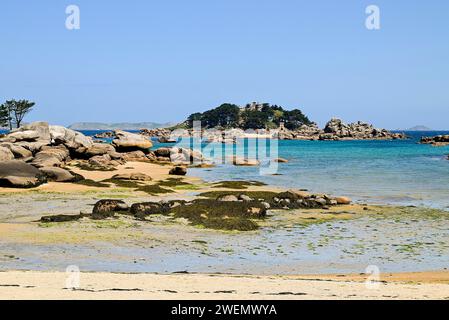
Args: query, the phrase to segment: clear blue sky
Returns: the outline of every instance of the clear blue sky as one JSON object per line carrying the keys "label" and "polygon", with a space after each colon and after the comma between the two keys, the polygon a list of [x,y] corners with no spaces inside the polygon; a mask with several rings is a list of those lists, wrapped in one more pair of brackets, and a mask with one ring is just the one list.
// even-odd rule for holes
{"label": "clear blue sky", "polygon": [[[0,6],[0,100],[25,98],[37,102],[37,108],[26,120],[44,120],[65,125],[78,121],[129,122],[151,121],[158,122],[182,120],[191,113],[205,110],[225,102],[241,104],[252,101],[270,102],[289,108],[298,107],[321,125],[332,116],[338,116],[348,121],[363,120],[370,121],[379,126],[393,129],[422,124],[438,129],[449,129],[449,0],[414,1],[396,0],[326,0],[304,1],[223,0],[119,1],[94,0],[48,1],[2,0]],[[381,30],[371,32],[365,28],[365,7],[371,4],[379,5],[381,12]],[[65,7],[70,4],[78,5],[81,12],[81,30],[70,31],[65,28]]]}

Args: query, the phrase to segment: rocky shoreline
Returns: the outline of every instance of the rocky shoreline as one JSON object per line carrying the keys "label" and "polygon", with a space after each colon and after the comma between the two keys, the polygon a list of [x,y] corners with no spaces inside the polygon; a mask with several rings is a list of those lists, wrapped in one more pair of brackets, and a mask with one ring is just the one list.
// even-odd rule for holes
{"label": "rocky shoreline", "polygon": [[439,136],[427,137],[422,137],[420,141],[421,144],[430,144],[433,146],[448,146],[449,144],[449,135],[437,135]]}
{"label": "rocky shoreline", "polygon": [[[178,147],[151,149],[154,144],[145,136],[118,130],[114,131],[111,143],[98,143],[79,132],[59,126],[53,126],[43,122],[36,122],[21,127],[0,138],[0,187],[13,188],[35,188],[47,182],[68,183],[97,187],[109,188],[113,186],[152,194],[173,192],[165,186],[189,185],[178,178],[154,183],[152,177],[143,171],[114,174],[118,167],[126,167],[126,163],[144,162],[161,165],[168,165],[167,172],[169,176],[186,176],[188,166],[206,166],[210,165],[199,151]],[[239,191],[250,186],[265,185],[255,182],[232,181],[218,183],[218,187],[230,188],[230,192],[212,191],[190,201],[176,200],[153,202],[138,202],[129,206],[121,200],[111,199],[98,200],[91,212],[74,215],[65,215],[43,216],[40,222],[63,222],[89,218],[96,220],[101,220],[115,217],[121,214],[144,220],[151,215],[171,215],[189,220],[191,224],[221,229],[246,231],[257,229],[256,220],[265,219],[268,210],[314,209],[328,210],[334,206],[351,204],[351,200],[344,197],[333,197],[323,194],[310,194],[304,191],[292,190],[277,192],[267,190],[254,193]],[[259,165],[258,161],[234,156],[230,161],[235,165],[246,166]],[[107,179],[93,181],[85,178],[87,172],[109,173]],[[280,162],[285,162],[284,158],[276,160]]]}
{"label": "rocky shoreline", "polygon": [[[276,129],[259,129],[253,130],[250,132],[237,128],[222,130],[215,129],[203,130],[199,132],[192,129],[183,129],[171,130],[166,128],[144,129],[140,129],[140,134],[149,137],[156,137],[160,143],[171,143],[176,142],[176,137],[199,137],[208,142],[234,143],[237,138],[249,138],[260,137],[283,140],[311,140],[322,141],[329,140],[333,141],[346,140],[390,140],[405,139],[408,137],[403,133],[396,133],[383,129],[379,129],[370,124],[359,121],[354,123],[348,124],[337,118],[333,118],[321,130],[315,122],[309,125],[304,124],[295,130],[290,130],[282,126]],[[106,132],[95,135],[96,138],[110,138],[114,136],[114,132]]]}
{"label": "rocky shoreline", "polygon": [[44,122],[36,122],[21,127],[0,138],[0,186],[7,187],[28,188],[37,186],[47,181],[70,182],[82,180],[83,177],[70,171],[67,166],[74,165],[85,170],[112,171],[119,165],[124,164],[128,161],[137,161],[175,164],[172,173],[176,175],[182,175],[186,174],[185,166],[189,165],[194,162],[200,164],[205,160],[200,152],[184,148],[161,148],[153,151],[149,149],[153,146],[151,141],[144,136],[119,130],[114,131],[112,135],[107,136],[113,138],[112,143],[104,143],[94,142],[91,137],[86,136],[79,132],[60,126],[54,126]]}
{"label": "rocky shoreline", "polygon": [[359,121],[355,123],[347,124],[341,120],[333,117],[322,130],[315,124],[301,126],[298,130],[292,131],[285,129],[279,131],[278,135],[279,139],[286,140],[332,140],[336,141],[341,140],[388,140],[405,139],[406,135],[402,133],[394,133],[384,129],[376,129],[373,125]]}

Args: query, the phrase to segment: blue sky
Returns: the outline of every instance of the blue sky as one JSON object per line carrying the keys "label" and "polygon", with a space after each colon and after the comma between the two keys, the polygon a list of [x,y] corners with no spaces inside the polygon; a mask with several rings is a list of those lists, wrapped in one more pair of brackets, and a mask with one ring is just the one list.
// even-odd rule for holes
{"label": "blue sky", "polygon": [[[205,110],[225,102],[241,104],[252,101],[270,102],[289,108],[300,108],[321,125],[334,115],[349,121],[363,120],[372,122],[378,126],[393,129],[423,124],[436,129],[449,129],[449,0],[414,1],[344,0],[289,1],[237,0],[110,1],[102,0],[43,1],[2,0],[0,7],[0,100],[25,98],[37,102],[37,108],[26,120],[44,120],[65,125],[81,121],[122,122],[152,121],[157,122],[180,121],[193,112]],[[379,5],[381,15],[381,29],[373,32],[365,28],[365,8],[371,4]],[[81,12],[81,29],[69,31],[65,27],[65,7],[70,4],[78,5]]]}

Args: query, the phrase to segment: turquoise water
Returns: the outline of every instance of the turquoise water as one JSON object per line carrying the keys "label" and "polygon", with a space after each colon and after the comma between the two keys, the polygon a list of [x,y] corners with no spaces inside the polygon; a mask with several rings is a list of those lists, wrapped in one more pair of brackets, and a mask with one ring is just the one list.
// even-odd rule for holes
{"label": "turquoise water", "polygon": [[[446,158],[449,153],[449,147],[436,147],[418,144],[419,139],[423,136],[433,136],[441,134],[449,134],[449,131],[431,132],[405,132],[411,139],[391,141],[305,141],[287,140],[279,141],[278,150],[278,156],[289,160],[289,163],[280,163],[276,175],[261,175],[258,167],[238,167],[227,164],[222,164],[212,169],[190,169],[188,174],[200,177],[207,181],[230,180],[243,180],[247,179],[262,181],[268,184],[288,188],[308,189],[313,192],[320,192],[348,196],[357,201],[373,204],[388,204],[421,206],[445,209],[449,209],[449,162]],[[241,144],[234,147],[240,150],[245,147]],[[92,135],[98,132],[86,131],[85,134]],[[154,149],[163,146],[155,142]],[[173,144],[163,144],[168,147]]]}
{"label": "turquoise water", "polygon": [[[449,147],[434,147],[417,143],[421,136],[432,136],[440,134],[449,134],[449,132],[406,132],[412,139],[391,141],[279,141],[278,151],[279,157],[288,159],[289,163],[279,163],[278,175],[261,175],[258,167],[240,167],[224,164],[212,169],[190,169],[188,174],[200,177],[207,181],[248,179],[262,181],[272,185],[288,188],[307,189],[314,192],[320,192],[348,196],[359,202],[422,206],[449,209],[449,160],[445,159],[449,152]],[[101,131],[82,131],[87,135],[93,135]],[[155,142],[154,148],[163,146]],[[241,149],[242,145],[236,146]]]}
{"label": "turquoise water", "polygon": [[422,135],[433,135],[441,133],[429,132],[409,132],[413,139],[400,141],[279,141],[279,156],[288,159],[289,163],[279,164],[278,175],[272,176],[260,175],[258,167],[237,167],[230,165],[221,165],[209,171],[202,169],[190,169],[189,174],[199,176],[208,181],[235,179],[247,179],[263,181],[269,184],[289,188],[303,188],[315,192],[323,192],[338,195],[345,195],[362,202],[425,206],[445,209],[449,208],[449,161],[445,159],[449,152],[449,147],[434,147],[416,143]]}

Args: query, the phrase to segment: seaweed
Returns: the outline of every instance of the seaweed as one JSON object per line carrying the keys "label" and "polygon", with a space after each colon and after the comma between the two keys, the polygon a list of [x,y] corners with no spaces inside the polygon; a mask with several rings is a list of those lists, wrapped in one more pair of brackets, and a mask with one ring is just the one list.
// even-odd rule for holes
{"label": "seaweed", "polygon": [[74,183],[78,184],[93,187],[97,187],[108,188],[111,186],[108,184],[103,182],[91,180],[92,179],[86,179],[82,180],[76,181]]}
{"label": "seaweed", "polygon": [[156,184],[152,184],[154,185],[147,185],[141,186],[136,189],[136,191],[141,191],[150,194],[150,195],[154,195],[168,193],[173,193],[174,191],[172,190],[160,187],[160,185]]}
{"label": "seaweed", "polygon": [[242,189],[246,189],[251,186],[265,186],[266,184],[262,182],[256,181],[241,181],[238,180],[234,181],[221,181],[213,184],[212,188],[220,188],[233,189],[237,189],[241,190]]}
{"label": "seaweed", "polygon": [[119,187],[126,188],[137,188],[142,186],[143,185],[135,181],[129,180],[127,180],[110,178],[102,181],[102,182],[111,183],[112,183]]}
{"label": "seaweed", "polygon": [[170,213],[174,215],[175,218],[184,218],[194,225],[211,229],[226,230],[249,231],[258,229],[258,224],[252,220],[255,219],[260,219],[264,217],[266,210],[257,202],[225,202],[209,199],[197,199],[187,205],[177,207],[170,209]]}
{"label": "seaweed", "polygon": [[59,222],[66,222],[75,221],[80,219],[84,216],[82,214],[74,215],[69,215],[59,214],[61,215],[46,216],[42,216],[40,220],[40,222],[44,223]]}
{"label": "seaweed", "polygon": [[184,181],[180,178],[166,178],[168,179],[157,182],[157,185],[161,186],[170,187],[184,186],[191,185],[190,183]]}

